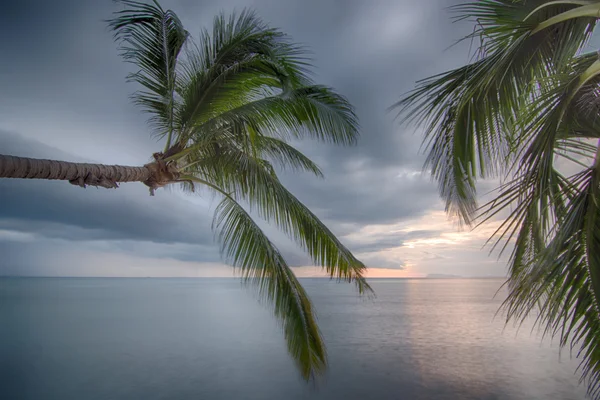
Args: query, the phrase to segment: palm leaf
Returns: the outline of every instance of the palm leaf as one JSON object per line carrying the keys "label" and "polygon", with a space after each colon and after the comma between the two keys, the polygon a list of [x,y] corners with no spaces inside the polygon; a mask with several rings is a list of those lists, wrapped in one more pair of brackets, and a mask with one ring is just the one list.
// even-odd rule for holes
{"label": "palm leaf", "polygon": [[282,169],[291,168],[299,170],[304,170],[310,172],[319,177],[323,177],[323,173],[315,163],[295,148],[283,140],[263,135],[255,131],[255,133],[252,137],[253,144],[257,149],[257,155],[263,157],[267,157],[276,162]]}
{"label": "palm leaf", "polygon": [[600,249],[600,210],[597,203],[600,199],[598,173],[598,169],[589,169],[571,179],[578,190],[576,194],[570,198],[564,217],[556,227],[556,235],[548,245],[531,253],[530,258],[521,264],[522,272],[511,276],[511,291],[504,305],[507,312],[507,318],[524,319],[534,310],[539,309],[538,323],[544,327],[547,334],[560,336],[561,347],[570,343],[571,348],[578,347],[582,360],[581,367],[583,378],[587,380],[590,394],[597,398],[600,394],[600,324],[598,302],[600,298],[600,263],[598,257]]}
{"label": "palm leaf", "polygon": [[246,281],[258,287],[260,295],[274,305],[275,316],[282,322],[285,337],[287,342],[288,350],[296,362],[303,378],[307,380],[324,370],[326,363],[326,351],[315,318],[311,303],[306,293],[278,250],[247,213],[234,199],[226,195],[216,210],[213,225],[217,229],[223,252],[231,263],[240,270]]}
{"label": "palm leaf", "polygon": [[459,14],[457,19],[472,19],[477,21],[476,30],[465,39],[481,39],[478,51],[478,60],[464,67],[419,82],[417,88],[392,107],[404,116],[405,121],[425,125],[429,154],[425,167],[431,169],[434,177],[439,181],[440,193],[446,201],[446,209],[462,222],[471,223],[477,205],[475,184],[476,178],[490,178],[506,172],[506,161],[513,147],[514,124],[520,110],[535,90],[531,83],[546,76],[551,71],[569,61],[586,43],[595,24],[595,18],[574,18],[554,22],[545,29],[536,31],[541,23],[579,5],[568,2],[544,5],[539,1],[517,2],[510,0],[483,0],[459,5],[454,8]]}
{"label": "palm leaf", "polygon": [[121,53],[124,59],[134,64],[140,70],[129,75],[129,79],[143,86],[144,90],[137,92],[134,96],[135,102],[152,114],[150,122],[156,127],[159,136],[167,136],[166,149],[170,147],[171,137],[174,130],[174,113],[176,102],[175,95],[176,71],[178,56],[186,41],[188,36],[176,14],[170,10],[164,11],[156,0],[151,5],[131,0],[120,0],[128,8],[115,13],[115,18],[109,21],[109,27],[115,31],[115,37],[121,44]]}
{"label": "palm leaf", "polygon": [[581,163],[581,156],[591,157],[596,149],[574,140],[582,138],[579,124],[573,124],[573,109],[577,109],[578,105],[575,99],[579,91],[585,89],[586,85],[596,85],[594,77],[587,77],[586,73],[594,63],[595,56],[588,55],[575,59],[568,69],[568,73],[555,74],[550,77],[552,84],[545,85],[534,94],[528,106],[522,109],[518,124],[522,133],[518,138],[516,148],[521,150],[516,153],[519,160],[514,169],[517,177],[501,189],[498,199],[483,207],[483,221],[505,209],[517,205],[500,228],[506,230],[499,237],[512,237],[519,226],[529,216],[535,214],[542,238],[548,236],[558,216],[564,215],[563,199],[568,186],[574,184],[566,182],[557,172],[554,164],[556,155]]}
{"label": "palm leaf", "polygon": [[299,88],[284,94],[265,97],[252,101],[239,104],[234,100],[227,102],[230,108],[198,126],[198,135],[200,139],[209,132],[221,129],[226,126],[246,124],[267,134],[285,139],[309,137],[326,142],[350,145],[356,142],[358,135],[358,122],[352,106],[341,96],[335,93],[330,88],[314,85]]}
{"label": "palm leaf", "polygon": [[234,14],[228,19],[222,14],[215,18],[213,32],[203,31],[200,38],[200,44],[191,48],[183,65],[179,84],[182,103],[178,112],[181,141],[188,140],[193,133],[198,131],[197,126],[223,112],[222,107],[232,101],[237,103],[246,101],[254,93],[271,88],[278,88],[283,91],[309,82],[307,69],[308,65],[303,53],[303,49],[290,41],[289,37],[278,30],[267,27],[253,12],[245,10],[238,16]]}
{"label": "palm leaf", "polygon": [[332,278],[355,282],[360,293],[372,293],[372,290],[362,275],[367,268],[358,260],[353,255],[317,217],[281,184],[274,172],[262,162],[238,149],[223,147],[219,156],[193,166],[189,173],[208,181],[224,190],[235,198],[248,201],[252,209],[256,209],[260,216],[272,222],[310,254],[315,264],[323,266]]}

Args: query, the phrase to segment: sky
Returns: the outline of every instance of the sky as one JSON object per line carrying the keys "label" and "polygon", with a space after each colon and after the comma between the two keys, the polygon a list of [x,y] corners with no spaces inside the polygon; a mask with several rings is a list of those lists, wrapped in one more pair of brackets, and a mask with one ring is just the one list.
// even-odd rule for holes
{"label": "sky", "polygon": [[[414,86],[414,81],[469,62],[468,44],[447,48],[473,29],[469,23],[451,23],[450,0],[301,0],[162,0],[162,7],[174,10],[195,39],[202,27],[210,28],[214,14],[251,7],[268,25],[279,28],[311,51],[316,83],[332,86],[355,106],[362,127],[359,143],[352,147],[336,147],[312,141],[297,142],[298,148],[318,163],[326,177],[322,179],[306,174],[282,173],[281,179],[294,194],[317,214],[352,252],[369,267],[368,277],[412,277],[440,274],[468,276],[505,276],[506,258],[499,260],[482,246],[499,222],[495,221],[477,230],[461,229],[446,216],[434,182],[422,170],[424,155],[419,151],[423,133],[413,127],[400,125],[386,109]],[[142,165],[163,146],[152,138],[144,115],[128,98],[137,86],[124,80],[131,67],[122,61],[104,21],[122,6],[108,0],[22,0],[4,5],[0,20],[0,154],[124,165]],[[115,190],[76,187],[65,182],[3,179],[0,184],[0,276],[131,276],[178,277],[233,276],[232,268],[222,262],[211,226],[212,211],[219,200],[207,192],[189,196],[175,190],[160,189],[153,198],[142,183],[128,183]],[[318,276],[322,274],[302,251],[273,227],[261,224],[300,276]]]}

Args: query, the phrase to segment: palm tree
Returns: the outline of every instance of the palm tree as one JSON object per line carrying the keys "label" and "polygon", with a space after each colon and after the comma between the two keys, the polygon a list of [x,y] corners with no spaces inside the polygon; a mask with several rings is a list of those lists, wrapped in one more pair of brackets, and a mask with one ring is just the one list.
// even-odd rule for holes
{"label": "palm tree", "polygon": [[[465,38],[478,45],[472,61],[467,65],[420,81],[415,88],[392,107],[402,115],[404,121],[425,127],[428,154],[425,166],[437,181],[448,212],[462,223],[477,226],[493,218],[501,217],[503,221],[493,238],[493,248],[499,245],[500,252],[512,245],[507,284],[509,295],[503,306],[507,319],[521,322],[530,314],[537,315],[536,322],[545,334],[559,337],[561,347],[570,345],[581,358],[582,379],[587,381],[590,395],[600,399],[600,146],[596,141],[600,136],[600,60],[597,52],[584,53],[584,48],[591,36],[600,15],[600,1],[558,0],[482,0],[454,6],[458,20],[467,19],[475,22],[474,32]],[[477,204],[476,180],[483,178],[502,178],[495,199],[481,206]]]}
{"label": "palm tree", "polygon": [[203,29],[198,43],[194,43],[174,12],[162,9],[158,2],[150,4],[129,0],[124,0],[125,8],[108,21],[125,59],[138,69],[128,78],[142,87],[134,96],[135,102],[151,115],[149,120],[154,132],[164,143],[164,151],[153,154],[153,161],[143,166],[133,167],[87,164],[31,159],[0,155],[0,177],[67,180],[74,185],[116,188],[120,182],[142,182],[150,188],[151,195],[158,188],[178,183],[191,192],[202,186],[223,198],[216,208],[213,222],[224,256],[241,274],[244,281],[258,287],[260,295],[274,305],[274,313],[281,322],[290,354],[295,360],[303,378],[307,380],[325,369],[326,352],[309,298],[279,251],[242,205],[246,204],[261,217],[277,226],[309,253],[315,264],[323,267],[332,278],[355,282],[360,293],[372,291],[362,275],[366,269],[317,217],[281,184],[277,176],[275,166],[307,171],[322,177],[319,167],[288,143],[292,139],[308,137],[331,143],[350,145],[358,139],[358,125],[356,115],[347,100],[329,88],[315,84],[309,77],[309,66],[302,48],[292,43],[286,35],[265,25],[253,12],[245,11],[227,18],[222,14],[215,18],[212,32]]}

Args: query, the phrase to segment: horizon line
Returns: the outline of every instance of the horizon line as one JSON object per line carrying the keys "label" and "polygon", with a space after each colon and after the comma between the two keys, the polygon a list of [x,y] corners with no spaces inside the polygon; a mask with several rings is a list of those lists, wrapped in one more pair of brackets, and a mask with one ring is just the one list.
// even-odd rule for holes
{"label": "horizon line", "polygon": [[[201,276],[197,277],[193,276],[183,276],[179,277],[175,276],[167,276],[163,277],[157,276],[38,276],[16,275],[0,275],[0,279],[22,279],[62,279],[66,278],[71,279],[243,279],[243,277],[229,276]],[[506,276],[488,275],[490,276],[450,276],[446,277],[442,276],[423,276],[419,277],[415,276],[399,277],[367,277],[366,280],[386,280],[409,279],[451,280],[458,279],[506,279]],[[304,276],[297,279],[322,279],[335,281],[337,278],[326,277],[322,276]]]}

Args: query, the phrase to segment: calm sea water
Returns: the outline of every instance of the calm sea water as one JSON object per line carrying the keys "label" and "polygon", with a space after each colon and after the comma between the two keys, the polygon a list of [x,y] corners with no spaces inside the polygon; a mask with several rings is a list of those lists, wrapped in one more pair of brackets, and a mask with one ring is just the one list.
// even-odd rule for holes
{"label": "calm sea water", "polygon": [[527,329],[504,328],[503,320],[494,317],[504,293],[493,298],[501,280],[374,280],[373,284],[378,296],[375,300],[361,300],[355,294],[352,286],[319,279],[302,280],[315,303],[330,357],[330,371],[316,389],[299,380],[279,330],[268,310],[257,303],[252,292],[243,288],[235,279],[0,279],[0,399],[88,399],[195,399],[525,399],[584,399],[585,391],[574,372],[578,363],[565,353],[560,360],[557,347],[541,340]]}

